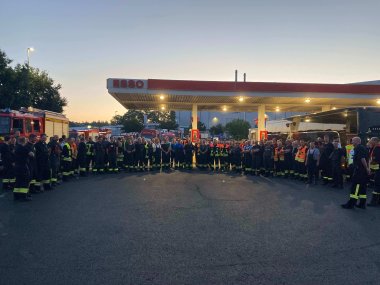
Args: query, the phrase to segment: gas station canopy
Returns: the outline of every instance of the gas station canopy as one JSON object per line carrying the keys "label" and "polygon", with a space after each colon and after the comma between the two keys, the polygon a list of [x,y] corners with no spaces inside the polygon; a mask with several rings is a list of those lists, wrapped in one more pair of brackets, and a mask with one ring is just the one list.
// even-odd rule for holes
{"label": "gas station canopy", "polygon": [[239,111],[250,112],[257,111],[260,106],[265,106],[265,110],[269,112],[277,111],[286,112],[308,112],[325,111],[337,108],[363,106],[380,106],[380,85],[354,84],[324,84],[290,83],[250,82],[218,81],[167,80],[151,79],[146,80],[134,79],[111,78],[106,80],[108,92],[127,109],[150,109],[173,110],[192,110],[194,105],[197,105],[197,110],[228,111],[234,112]]}

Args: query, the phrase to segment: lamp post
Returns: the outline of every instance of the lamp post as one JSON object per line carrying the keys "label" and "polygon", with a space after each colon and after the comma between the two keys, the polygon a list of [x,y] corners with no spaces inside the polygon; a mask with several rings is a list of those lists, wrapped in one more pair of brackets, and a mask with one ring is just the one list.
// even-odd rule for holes
{"label": "lamp post", "polygon": [[27,58],[28,68],[30,64],[30,56],[31,52],[35,51],[34,50],[34,48],[32,47],[28,47],[27,50]]}

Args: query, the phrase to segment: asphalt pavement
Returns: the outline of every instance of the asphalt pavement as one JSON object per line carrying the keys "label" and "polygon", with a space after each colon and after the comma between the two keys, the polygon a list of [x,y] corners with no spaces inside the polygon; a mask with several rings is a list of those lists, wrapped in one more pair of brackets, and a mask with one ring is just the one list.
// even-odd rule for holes
{"label": "asphalt pavement", "polygon": [[13,202],[11,192],[0,196],[0,284],[81,284],[219,284],[380,284],[380,208],[347,210],[341,209],[340,204],[347,201],[349,189],[333,189],[320,186],[308,186],[297,181],[271,178],[200,172],[196,171],[191,173],[175,171],[170,173],[113,174],[75,179],[43,194],[34,195],[32,202]]}

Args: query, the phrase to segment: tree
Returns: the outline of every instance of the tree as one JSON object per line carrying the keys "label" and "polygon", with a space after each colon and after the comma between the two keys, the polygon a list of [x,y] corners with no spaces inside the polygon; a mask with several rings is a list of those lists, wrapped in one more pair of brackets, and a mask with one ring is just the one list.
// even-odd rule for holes
{"label": "tree", "polygon": [[56,84],[53,79],[51,79],[46,71],[40,71],[39,69],[30,67],[26,64],[20,65],[18,63],[14,69],[10,65],[12,61],[8,58],[4,52],[0,50],[0,107],[8,107],[12,109],[18,109],[22,107],[33,107],[61,113],[63,111],[63,107],[67,106],[67,102],[66,98],[62,97],[59,92],[61,88],[61,84]]}
{"label": "tree", "polygon": [[239,119],[235,119],[230,122],[226,124],[225,128],[226,132],[233,137],[233,138],[238,140],[243,139],[248,137],[249,130],[250,126],[249,122]]}
{"label": "tree", "polygon": [[211,127],[209,131],[210,131],[210,134],[214,136],[215,135],[223,134],[224,132],[224,126],[223,128],[222,124],[218,124],[216,125]]}
{"label": "tree", "polygon": [[175,111],[145,111],[148,120],[153,123],[158,123],[160,128],[163,129],[176,129],[178,128],[178,124],[176,122],[176,115]]}
{"label": "tree", "polygon": [[140,132],[144,127],[144,112],[139,110],[128,110],[123,116],[119,115],[114,116],[111,121],[112,124],[118,124],[123,125],[123,127],[124,131],[129,132]]}

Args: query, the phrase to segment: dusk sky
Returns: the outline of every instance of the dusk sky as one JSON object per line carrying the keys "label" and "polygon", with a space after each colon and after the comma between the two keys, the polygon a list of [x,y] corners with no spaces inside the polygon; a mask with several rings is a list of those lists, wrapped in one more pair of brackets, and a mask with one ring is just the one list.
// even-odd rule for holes
{"label": "dusk sky", "polygon": [[109,120],[117,111],[120,115],[126,110],[106,92],[106,81],[108,77],[210,80],[234,80],[234,70],[239,69],[241,78],[246,71],[248,81],[342,83],[375,80],[380,80],[380,0],[322,0],[318,1],[296,0],[228,0],[189,0],[73,1],[32,1],[2,0],[0,4],[0,48],[16,63],[26,62],[26,47],[34,47],[35,51],[31,56],[31,65],[48,72],[55,81],[62,84],[62,94],[70,102],[65,112],[72,121],[92,120]]}

